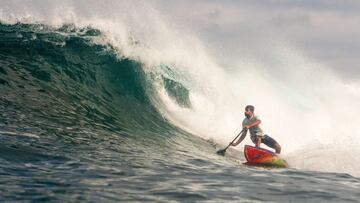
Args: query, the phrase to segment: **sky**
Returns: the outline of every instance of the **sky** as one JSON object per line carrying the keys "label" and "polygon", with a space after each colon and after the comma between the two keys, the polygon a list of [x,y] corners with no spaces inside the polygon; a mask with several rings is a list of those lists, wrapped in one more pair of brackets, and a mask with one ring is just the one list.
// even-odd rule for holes
{"label": "sky", "polygon": [[227,55],[236,55],[240,57],[245,55],[260,55],[265,45],[269,47],[274,40],[280,43],[290,44],[306,56],[334,71],[344,81],[360,81],[360,66],[359,62],[360,48],[360,1],[352,0],[262,0],[255,1],[237,0],[206,0],[191,1],[187,0],[179,1],[162,1],[156,1],[156,5],[175,25],[194,31],[197,36],[206,40],[224,55],[225,60]]}

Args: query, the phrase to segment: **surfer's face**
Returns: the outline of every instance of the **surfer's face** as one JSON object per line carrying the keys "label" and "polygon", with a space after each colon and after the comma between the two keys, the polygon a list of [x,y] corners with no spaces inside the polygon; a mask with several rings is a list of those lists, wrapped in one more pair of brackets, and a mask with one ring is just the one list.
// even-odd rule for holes
{"label": "surfer's face", "polygon": [[248,110],[247,109],[244,113],[244,114],[247,118],[251,118],[252,114],[252,112]]}

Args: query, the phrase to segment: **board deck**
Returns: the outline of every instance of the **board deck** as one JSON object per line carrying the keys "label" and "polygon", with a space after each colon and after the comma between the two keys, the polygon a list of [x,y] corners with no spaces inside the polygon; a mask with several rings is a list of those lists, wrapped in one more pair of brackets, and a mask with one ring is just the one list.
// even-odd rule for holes
{"label": "board deck", "polygon": [[247,165],[256,166],[271,167],[282,168],[288,167],[288,165],[286,161],[278,156],[273,152],[259,147],[249,146],[251,145],[245,145],[244,152],[245,157],[247,161],[245,164]]}

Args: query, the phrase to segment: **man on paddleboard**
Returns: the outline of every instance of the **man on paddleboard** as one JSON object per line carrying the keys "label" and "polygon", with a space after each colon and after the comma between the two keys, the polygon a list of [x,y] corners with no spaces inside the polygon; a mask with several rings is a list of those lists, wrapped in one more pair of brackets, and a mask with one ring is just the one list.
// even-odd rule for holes
{"label": "man on paddleboard", "polygon": [[272,138],[269,136],[264,134],[262,130],[259,126],[261,122],[261,120],[257,118],[254,114],[254,106],[248,104],[245,108],[245,117],[242,124],[243,128],[244,129],[242,134],[239,139],[235,142],[230,143],[232,146],[236,146],[241,143],[246,136],[248,129],[250,132],[250,138],[257,148],[258,147],[260,146],[260,143],[263,143],[269,147],[275,149],[276,153],[280,154],[281,150],[281,146]]}

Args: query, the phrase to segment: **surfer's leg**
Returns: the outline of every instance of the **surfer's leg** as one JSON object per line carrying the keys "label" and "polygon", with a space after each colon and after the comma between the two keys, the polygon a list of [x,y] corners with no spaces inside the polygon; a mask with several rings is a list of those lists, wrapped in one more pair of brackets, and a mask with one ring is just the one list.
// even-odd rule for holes
{"label": "surfer's leg", "polygon": [[260,145],[262,141],[261,137],[257,136],[256,139],[256,144],[255,142],[256,147],[260,147]]}
{"label": "surfer's leg", "polygon": [[274,139],[267,135],[265,135],[262,140],[262,144],[263,143],[271,148],[275,149],[276,153],[280,154],[281,150],[281,147]]}
{"label": "surfer's leg", "polygon": [[260,147],[261,142],[261,138],[260,137],[255,135],[251,135],[250,137],[252,141],[255,145],[256,147]]}
{"label": "surfer's leg", "polygon": [[250,135],[250,138],[253,143],[256,144],[256,136]]}

